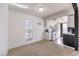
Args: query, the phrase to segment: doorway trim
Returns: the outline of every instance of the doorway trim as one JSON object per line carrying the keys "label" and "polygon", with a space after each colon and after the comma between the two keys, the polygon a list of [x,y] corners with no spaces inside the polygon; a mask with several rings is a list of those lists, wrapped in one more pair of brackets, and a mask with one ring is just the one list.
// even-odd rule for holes
{"label": "doorway trim", "polygon": [[78,21],[79,23],[78,16],[78,8],[77,3],[72,3],[72,5],[74,12],[74,20],[75,32],[75,38],[74,42],[75,50],[78,51],[78,38],[79,40],[78,34],[79,36],[78,31],[79,33],[78,26]]}

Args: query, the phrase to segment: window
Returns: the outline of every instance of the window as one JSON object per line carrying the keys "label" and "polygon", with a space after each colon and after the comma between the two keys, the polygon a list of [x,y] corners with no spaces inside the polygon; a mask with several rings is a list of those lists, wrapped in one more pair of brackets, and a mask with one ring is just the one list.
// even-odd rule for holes
{"label": "window", "polygon": [[68,27],[67,23],[68,22],[64,23],[63,24],[63,32],[64,34],[68,32],[68,28],[67,25]]}
{"label": "window", "polygon": [[32,35],[33,37],[32,33],[33,35],[33,29],[32,31],[33,27],[33,21],[29,19],[26,19],[25,30],[26,28],[26,40],[28,41],[33,39]]}

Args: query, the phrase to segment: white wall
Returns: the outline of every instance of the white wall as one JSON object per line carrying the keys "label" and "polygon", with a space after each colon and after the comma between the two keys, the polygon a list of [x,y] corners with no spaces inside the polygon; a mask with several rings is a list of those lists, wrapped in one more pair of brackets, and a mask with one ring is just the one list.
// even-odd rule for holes
{"label": "white wall", "polygon": [[8,9],[7,4],[2,3],[2,5],[0,2],[0,56],[3,55],[7,55],[8,51]]}
{"label": "white wall", "polygon": [[[12,48],[18,47],[24,45],[38,41],[43,40],[43,35],[44,31],[43,24],[43,19],[38,17],[32,16],[25,13],[19,12],[21,11],[9,10],[9,14],[10,24],[10,32],[9,45],[9,49]],[[30,41],[26,41],[25,34],[25,27],[24,29],[26,17],[28,17],[33,20],[33,40]],[[38,22],[42,24],[40,25],[36,24],[39,23]]]}
{"label": "white wall", "polygon": [[68,19],[68,27],[74,27],[74,14],[73,16],[69,16]]}

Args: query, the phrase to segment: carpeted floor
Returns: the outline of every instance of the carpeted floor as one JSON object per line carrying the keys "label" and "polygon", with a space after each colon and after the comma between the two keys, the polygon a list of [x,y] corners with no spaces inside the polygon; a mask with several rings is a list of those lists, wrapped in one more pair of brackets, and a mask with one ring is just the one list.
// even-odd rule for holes
{"label": "carpeted floor", "polygon": [[59,45],[53,42],[48,41],[44,40],[39,42],[38,42],[27,45],[20,47],[9,50],[8,55],[9,56],[68,56],[73,54],[77,52],[73,49],[69,48],[68,47]]}

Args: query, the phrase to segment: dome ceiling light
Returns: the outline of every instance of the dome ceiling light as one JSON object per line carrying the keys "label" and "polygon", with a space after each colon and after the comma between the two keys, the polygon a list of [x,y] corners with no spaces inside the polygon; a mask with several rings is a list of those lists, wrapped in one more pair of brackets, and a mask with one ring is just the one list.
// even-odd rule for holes
{"label": "dome ceiling light", "polygon": [[45,11],[44,10],[44,8],[40,7],[37,9],[41,12]]}

